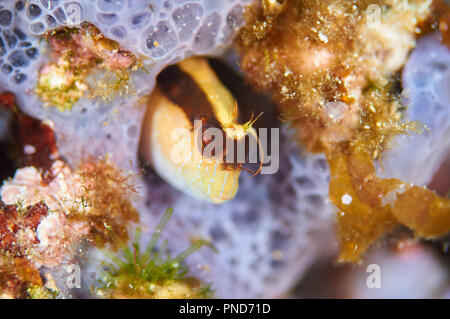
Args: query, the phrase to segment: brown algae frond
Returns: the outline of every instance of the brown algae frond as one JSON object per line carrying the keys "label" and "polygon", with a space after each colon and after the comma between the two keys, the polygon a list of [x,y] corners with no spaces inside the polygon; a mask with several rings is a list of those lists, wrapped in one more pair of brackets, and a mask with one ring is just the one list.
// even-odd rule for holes
{"label": "brown algae frond", "polygon": [[87,223],[90,229],[88,239],[95,245],[101,248],[107,246],[114,250],[128,242],[128,227],[130,223],[138,222],[139,218],[138,213],[132,204],[133,196],[136,196],[136,191],[133,185],[130,181],[131,177],[107,161],[85,163],[76,173],[79,179],[83,189],[82,195],[77,198],[77,207],[83,207],[83,209],[75,209],[68,214],[69,221]]}
{"label": "brown algae frond", "polygon": [[173,213],[173,209],[168,207],[155,229],[145,250],[141,251],[140,244],[140,229],[136,230],[135,240],[131,248],[127,247],[122,251],[121,256],[106,252],[107,256],[112,261],[106,265],[107,269],[99,280],[100,287],[93,289],[96,295],[103,298],[126,299],[132,298],[153,299],[203,299],[212,297],[213,293],[209,286],[204,284],[197,279],[188,275],[188,269],[183,262],[187,257],[208,243],[203,240],[199,240],[179,255],[172,257],[165,247],[167,243],[166,241],[158,248],[157,243],[164,228]]}

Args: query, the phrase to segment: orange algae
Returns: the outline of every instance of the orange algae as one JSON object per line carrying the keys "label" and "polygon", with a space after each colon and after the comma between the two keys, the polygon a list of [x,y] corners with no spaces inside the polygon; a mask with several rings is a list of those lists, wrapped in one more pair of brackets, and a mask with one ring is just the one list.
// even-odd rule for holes
{"label": "orange algae", "polygon": [[8,299],[29,298],[28,289],[32,287],[43,287],[43,283],[39,272],[27,258],[23,257],[14,257],[1,255],[0,258],[0,299]]}
{"label": "orange algae", "polygon": [[[263,0],[247,10],[247,24],[242,30],[237,40],[237,48],[241,55],[241,65],[249,81],[260,89],[269,91],[280,106],[284,118],[296,131],[299,142],[312,152],[326,152],[331,172],[330,199],[338,209],[338,234],[341,246],[340,261],[357,262],[369,246],[398,225],[408,226],[418,236],[427,238],[440,236],[450,231],[450,201],[436,196],[432,191],[393,179],[382,179],[376,176],[374,161],[380,158],[394,136],[420,130],[419,123],[402,123],[402,106],[396,88],[396,74],[413,45],[416,30],[415,26],[429,17],[431,1],[412,1],[406,4],[398,1],[297,1],[293,0],[277,1]],[[381,19],[381,31],[368,29],[366,8],[374,3],[385,11]],[[382,33],[397,35],[398,39],[393,42]]]}
{"label": "orange algae", "polygon": [[69,220],[74,222],[79,221],[88,223],[90,227],[90,232],[88,236],[88,240],[100,248],[107,246],[114,250],[126,244],[129,238],[127,227],[132,223],[139,222],[139,214],[133,206],[132,201],[136,191],[131,181],[131,177],[105,160],[96,162],[89,162],[85,164],[76,172],[80,177],[85,192],[80,200],[89,209],[83,210],[75,210],[68,215]]}
{"label": "orange algae", "polygon": [[449,47],[450,47],[450,7],[448,3],[444,0],[434,0],[432,7],[432,13],[430,18],[421,26],[424,30],[428,31],[439,30],[441,35],[441,39],[442,43]]}
{"label": "orange algae", "polygon": [[340,211],[337,216],[338,222],[338,231],[341,244],[340,260],[354,262],[358,261],[369,246],[397,226],[402,225],[406,226],[415,232],[418,237],[431,238],[445,235],[450,229],[450,200],[441,198],[428,189],[405,183],[397,179],[381,179],[375,175],[375,168],[369,155],[362,151],[350,150],[349,155],[338,151],[327,155],[331,170],[330,191],[330,198],[333,203]]}
{"label": "orange algae", "polygon": [[8,254],[2,254],[0,257],[0,299],[53,299],[58,296],[59,292],[53,284],[51,276],[42,277],[39,271],[31,261],[25,257],[19,257]]}
{"label": "orange algae", "polygon": [[438,196],[430,190],[416,186],[412,186],[409,190],[404,193],[397,196],[397,200],[394,205],[392,211],[396,219],[402,224],[414,230],[418,236],[422,237],[431,238],[444,235],[449,232],[450,226],[450,200],[442,198]]}

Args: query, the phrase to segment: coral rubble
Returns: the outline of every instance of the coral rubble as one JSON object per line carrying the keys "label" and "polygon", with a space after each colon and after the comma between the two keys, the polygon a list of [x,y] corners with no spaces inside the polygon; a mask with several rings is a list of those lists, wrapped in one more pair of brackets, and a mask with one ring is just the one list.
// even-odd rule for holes
{"label": "coral rubble", "polygon": [[51,47],[51,56],[53,61],[42,67],[35,92],[43,101],[45,105],[54,106],[63,111],[72,107],[89,89],[88,76],[92,69],[105,69],[110,72],[115,72],[113,77],[118,79],[114,82],[103,82],[95,83],[93,88],[90,88],[91,96],[106,99],[113,99],[116,94],[128,95],[133,92],[133,85],[130,81],[129,73],[138,68],[139,64],[132,53],[121,48],[117,42],[105,38],[99,30],[91,24],[86,24],[79,28],[64,28],[48,32],[45,36]]}

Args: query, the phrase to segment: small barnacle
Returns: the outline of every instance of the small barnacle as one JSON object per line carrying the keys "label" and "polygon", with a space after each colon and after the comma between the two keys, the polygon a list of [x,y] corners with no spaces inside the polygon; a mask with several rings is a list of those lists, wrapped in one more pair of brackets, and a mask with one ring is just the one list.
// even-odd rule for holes
{"label": "small barnacle", "polygon": [[157,247],[157,243],[164,228],[173,213],[172,209],[168,208],[163,215],[159,223],[155,229],[145,250],[141,252],[140,245],[140,229],[136,230],[135,240],[131,248],[127,247],[122,251],[121,256],[105,252],[111,261],[106,266],[106,270],[99,279],[100,287],[93,289],[96,296],[104,298],[125,299],[132,298],[155,299],[202,299],[212,297],[212,292],[209,286],[202,283],[196,278],[188,276],[188,269],[183,262],[187,257],[208,243],[203,240],[198,240],[189,248],[175,257],[171,257],[170,253],[163,247]]}

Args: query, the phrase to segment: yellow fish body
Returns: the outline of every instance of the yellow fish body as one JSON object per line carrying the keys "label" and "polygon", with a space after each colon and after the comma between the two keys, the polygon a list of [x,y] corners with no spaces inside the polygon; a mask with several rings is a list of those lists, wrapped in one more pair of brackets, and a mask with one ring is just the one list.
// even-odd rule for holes
{"label": "yellow fish body", "polygon": [[219,128],[227,138],[240,139],[246,131],[255,134],[249,123],[242,125],[237,123],[238,111],[235,99],[219,80],[205,59],[199,58],[191,58],[167,69],[160,74],[157,85],[150,97],[143,132],[143,138],[144,144],[141,148],[143,157],[151,163],[162,178],[179,190],[198,199],[218,203],[222,203],[233,198],[238,190],[241,167],[237,165],[230,165],[224,162],[222,158],[203,156],[201,147],[195,147],[195,141],[198,137],[194,129],[194,121],[197,120],[209,127]]}

